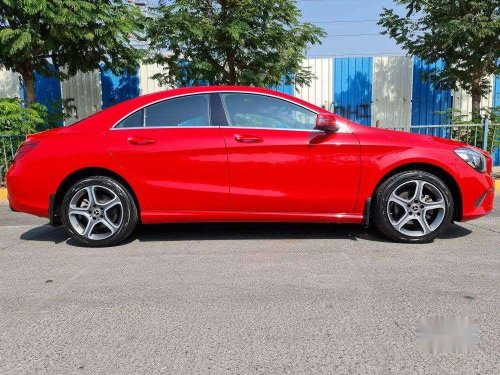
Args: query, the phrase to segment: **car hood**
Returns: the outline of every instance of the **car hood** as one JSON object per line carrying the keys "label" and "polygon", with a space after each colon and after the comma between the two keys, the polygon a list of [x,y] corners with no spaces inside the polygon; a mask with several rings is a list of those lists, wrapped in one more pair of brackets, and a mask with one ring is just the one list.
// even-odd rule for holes
{"label": "car hood", "polygon": [[433,136],[425,135],[404,131],[386,129],[369,127],[353,123],[349,123],[350,126],[354,134],[360,136],[367,136],[378,139],[382,143],[399,144],[402,146],[423,146],[440,147],[448,148],[453,147],[453,148],[466,146],[471,147],[461,142],[454,140]]}

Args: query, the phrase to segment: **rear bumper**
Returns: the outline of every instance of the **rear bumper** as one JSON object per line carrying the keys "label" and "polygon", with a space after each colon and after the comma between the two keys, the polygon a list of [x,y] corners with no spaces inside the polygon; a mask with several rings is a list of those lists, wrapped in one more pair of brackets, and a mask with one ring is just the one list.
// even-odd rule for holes
{"label": "rear bumper", "polygon": [[50,193],[47,188],[47,184],[43,173],[38,173],[34,171],[23,171],[23,167],[14,162],[6,176],[6,180],[9,205],[12,210],[26,213],[42,217],[49,217],[49,201]]}

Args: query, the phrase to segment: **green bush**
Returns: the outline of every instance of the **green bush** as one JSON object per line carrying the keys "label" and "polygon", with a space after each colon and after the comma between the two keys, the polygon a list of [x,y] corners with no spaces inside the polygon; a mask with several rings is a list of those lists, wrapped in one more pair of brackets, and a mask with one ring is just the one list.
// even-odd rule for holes
{"label": "green bush", "polygon": [[0,98],[0,184],[2,183],[5,174],[17,149],[24,139],[25,135],[45,130],[59,126],[65,119],[69,118],[70,114],[74,107],[72,104],[72,99],[62,100],[54,100],[49,104],[49,108],[41,104],[36,103],[26,106],[24,102],[18,98]]}
{"label": "green bush", "polygon": [[5,135],[24,135],[38,131],[43,128],[48,115],[48,112],[46,107],[38,103],[34,103],[28,106],[24,105],[23,101],[18,98],[2,98],[0,101],[0,134]]}

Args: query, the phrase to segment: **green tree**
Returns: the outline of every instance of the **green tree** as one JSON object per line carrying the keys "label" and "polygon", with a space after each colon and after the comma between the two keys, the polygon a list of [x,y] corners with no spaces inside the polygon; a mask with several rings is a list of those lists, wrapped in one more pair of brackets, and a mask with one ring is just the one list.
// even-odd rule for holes
{"label": "green tree", "polygon": [[[132,47],[131,38],[140,34],[143,27],[143,15],[137,7],[120,0],[0,0],[0,65],[17,72],[22,76],[27,94],[27,104],[33,103],[35,99],[34,71],[46,76],[56,76],[63,79],[80,71],[91,71],[99,68],[101,64],[118,74],[126,68],[135,70],[142,51]],[[56,69],[51,68],[52,63]]]}
{"label": "green tree", "polygon": [[430,72],[422,78],[434,81],[439,87],[457,89],[459,85],[472,95],[472,116],[476,122],[480,117],[481,97],[486,95],[491,89],[489,79],[490,74],[500,74],[498,62],[500,55],[500,11],[499,0],[395,0],[396,5],[406,7],[406,15],[398,15],[397,10],[384,8],[379,22],[385,29],[384,34],[388,34],[400,45],[412,55],[417,56],[430,63],[441,60],[446,64],[442,70]]}
{"label": "green tree", "polygon": [[283,78],[288,85],[293,81],[300,86],[309,83],[313,76],[310,71],[300,66],[309,45],[318,44],[325,34],[323,30],[309,23],[301,23],[299,20],[301,13],[294,0],[173,0],[160,2],[157,17],[153,18],[149,26],[148,35],[152,49],[156,52],[149,61],[164,65],[164,73],[154,76],[163,84],[181,85],[211,83],[209,84],[222,84],[262,86],[278,85]]}

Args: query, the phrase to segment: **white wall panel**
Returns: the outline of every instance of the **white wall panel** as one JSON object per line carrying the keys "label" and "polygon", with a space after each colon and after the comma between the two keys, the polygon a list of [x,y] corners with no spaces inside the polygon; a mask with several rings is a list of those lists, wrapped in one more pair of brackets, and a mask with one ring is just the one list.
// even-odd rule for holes
{"label": "white wall panel", "polygon": [[315,77],[309,86],[299,87],[295,84],[295,96],[318,106],[323,107],[329,110],[333,110],[332,106],[333,98],[333,62],[332,58],[317,58],[313,59],[307,59],[303,61],[303,67],[309,67]]}
{"label": "white wall panel", "polygon": [[166,85],[160,85],[156,79],[150,78],[155,74],[164,72],[162,66],[157,64],[140,64],[139,74],[140,90],[140,95],[143,95],[160,91],[169,89],[170,87]]}
{"label": "white wall panel", "polygon": [[[454,115],[456,116],[461,115],[463,121],[471,121],[472,105],[472,99],[471,95],[461,88],[458,90],[452,92],[453,98],[453,109],[457,111]],[[481,107],[483,115],[485,113],[484,109],[492,108],[493,104],[494,76],[491,76],[490,81],[491,91],[487,96],[482,98],[481,103]]]}
{"label": "white wall panel", "polygon": [[20,75],[9,70],[4,69],[0,69],[0,98],[11,97],[20,97]]}
{"label": "white wall panel", "polygon": [[72,117],[66,120],[65,124],[69,125],[81,120],[101,110],[102,106],[101,86],[99,70],[94,72],[82,73],[78,73],[74,76],[62,82],[62,98],[65,99],[73,98],[74,100],[72,104],[77,108],[73,113]]}
{"label": "white wall panel", "polygon": [[373,62],[373,83],[372,126],[377,126],[377,120],[379,127],[411,126],[412,77],[413,65],[411,57],[374,57]]}

